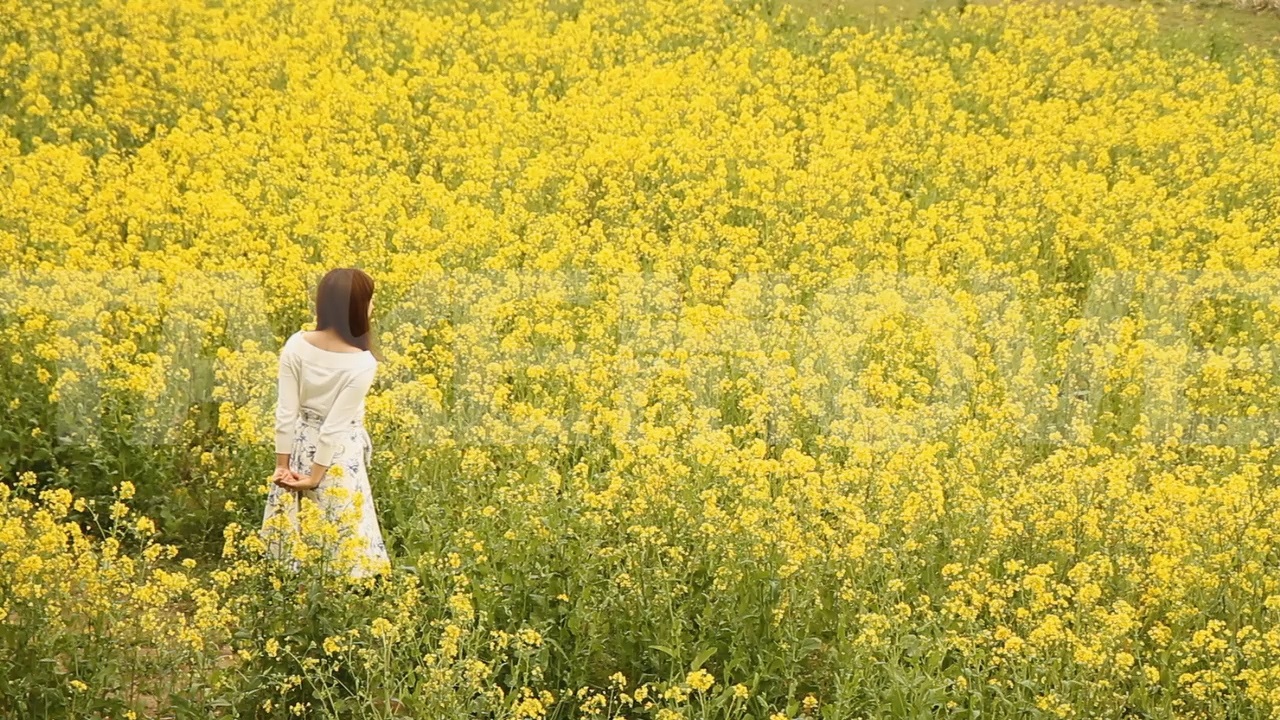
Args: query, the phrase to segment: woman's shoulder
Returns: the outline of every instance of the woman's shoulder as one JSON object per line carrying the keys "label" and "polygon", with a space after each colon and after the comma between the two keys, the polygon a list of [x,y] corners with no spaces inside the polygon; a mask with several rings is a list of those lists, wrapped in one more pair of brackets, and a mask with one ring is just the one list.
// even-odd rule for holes
{"label": "woman's shoulder", "polygon": [[358,361],[346,367],[344,374],[347,379],[346,382],[361,386],[371,386],[377,373],[378,367],[377,361],[369,353],[361,353]]}
{"label": "woman's shoulder", "polygon": [[305,330],[298,330],[286,338],[281,350],[297,353],[302,350],[301,345],[307,341],[303,338]]}
{"label": "woman's shoulder", "polygon": [[354,369],[366,368],[365,366],[378,363],[378,359],[368,350],[352,351],[328,350],[307,339],[307,333],[313,331],[298,331],[284,340],[284,350],[291,350],[311,359],[320,359],[332,361],[343,368]]}

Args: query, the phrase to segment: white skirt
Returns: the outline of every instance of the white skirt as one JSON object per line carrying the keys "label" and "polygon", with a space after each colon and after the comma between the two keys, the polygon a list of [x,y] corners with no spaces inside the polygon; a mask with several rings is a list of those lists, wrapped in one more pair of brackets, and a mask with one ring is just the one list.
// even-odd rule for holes
{"label": "white skirt", "polygon": [[[278,514],[285,514],[295,532],[300,530],[298,514],[305,502],[316,502],[328,521],[339,524],[339,533],[345,538],[356,536],[357,559],[348,572],[353,578],[386,572],[389,568],[389,561],[376,513],[368,477],[368,467],[372,452],[371,439],[364,427],[362,419],[356,419],[340,434],[332,462],[319,486],[310,490],[293,491],[272,483],[264,511],[262,535],[267,542],[268,554],[297,568],[298,563],[281,538],[268,531],[268,520]],[[290,469],[302,475],[309,475],[317,446],[317,437],[325,416],[304,408],[300,413],[290,458]],[[353,527],[351,521],[352,507],[359,505],[359,511]],[[332,554],[340,544],[327,546]]]}

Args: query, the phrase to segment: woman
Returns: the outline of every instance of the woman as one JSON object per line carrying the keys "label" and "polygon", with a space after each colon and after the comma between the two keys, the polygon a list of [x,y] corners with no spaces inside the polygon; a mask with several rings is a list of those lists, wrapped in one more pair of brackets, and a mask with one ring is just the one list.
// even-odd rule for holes
{"label": "woman", "polygon": [[[374,506],[367,474],[372,442],[364,426],[365,397],[377,371],[378,361],[370,349],[373,281],[367,274],[355,268],[342,268],[329,271],[320,281],[315,302],[316,330],[296,332],[287,339],[280,353],[278,369],[278,401],[275,419],[276,470],[264,513],[264,535],[273,516],[284,513],[293,527],[298,528],[298,514],[303,502],[314,501],[332,522],[340,522],[340,531],[356,545],[356,559],[348,574],[357,577],[386,572],[390,566]],[[272,553],[281,558],[281,546],[271,543]]]}

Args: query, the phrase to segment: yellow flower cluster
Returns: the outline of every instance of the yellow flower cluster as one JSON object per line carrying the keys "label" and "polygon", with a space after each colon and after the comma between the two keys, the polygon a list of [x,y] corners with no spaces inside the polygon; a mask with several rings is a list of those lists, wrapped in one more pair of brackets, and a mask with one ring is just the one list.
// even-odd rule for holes
{"label": "yellow flower cluster", "polygon": [[[35,498],[29,486],[0,484],[0,622],[6,625],[5,636],[19,645],[4,647],[10,657],[48,658],[23,668],[20,677],[11,677],[9,690],[19,697],[40,687],[70,689],[68,710],[89,713],[95,700],[136,702],[144,691],[159,695],[181,689],[182,680],[155,673],[156,667],[195,663],[198,667],[235,624],[236,618],[199,578],[189,573],[189,558],[176,570],[167,567],[179,549],[153,541],[154,522],[142,516],[133,525],[95,517],[97,528],[107,530],[105,539],[86,532],[79,519],[72,517],[89,509],[66,488],[44,489]],[[122,696],[113,677],[137,678],[138,683]],[[122,482],[120,497],[129,498],[133,484]],[[137,555],[125,554],[126,543]]]}

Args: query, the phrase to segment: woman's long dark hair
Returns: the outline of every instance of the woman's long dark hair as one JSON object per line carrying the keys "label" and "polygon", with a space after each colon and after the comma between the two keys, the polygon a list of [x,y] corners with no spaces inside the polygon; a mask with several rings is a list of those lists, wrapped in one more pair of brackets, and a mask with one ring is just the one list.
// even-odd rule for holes
{"label": "woman's long dark hair", "polygon": [[369,315],[369,306],[374,290],[374,281],[368,274],[356,268],[336,268],[325,274],[317,287],[315,306],[316,312],[316,330],[333,329],[348,343],[363,350],[368,350],[381,360],[373,346],[373,337]]}

